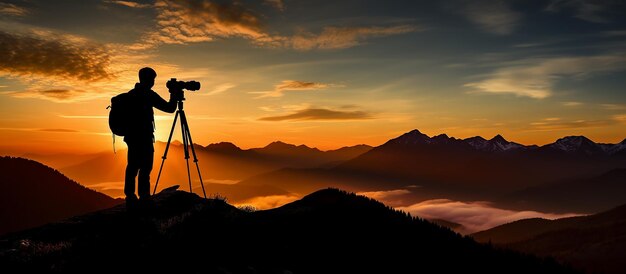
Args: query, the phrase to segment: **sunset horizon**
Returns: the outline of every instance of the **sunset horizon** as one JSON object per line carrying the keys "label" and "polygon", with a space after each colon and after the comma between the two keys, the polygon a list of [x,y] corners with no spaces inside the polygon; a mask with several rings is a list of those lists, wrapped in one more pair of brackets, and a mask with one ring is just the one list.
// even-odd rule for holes
{"label": "sunset horizon", "polygon": [[[142,2],[122,1],[89,1],[78,4],[57,5],[51,2],[7,2],[2,5],[3,18],[0,25],[3,52],[10,52],[0,68],[0,124],[2,151],[12,150],[86,153],[108,150],[111,140],[106,120],[111,97],[130,90],[138,80],[136,71],[145,66],[153,67],[157,73],[154,90],[164,97],[169,96],[164,83],[171,78],[201,81],[202,89],[194,92],[187,91],[185,104],[195,142],[201,145],[225,141],[246,148],[260,147],[277,140],[329,150],[359,144],[378,145],[407,131],[417,129],[430,135],[445,134],[459,138],[478,136],[489,138],[498,134],[518,143],[543,145],[568,135],[583,135],[599,143],[617,143],[625,138],[626,99],[622,91],[626,59],[620,45],[623,41],[623,22],[612,9],[599,7],[587,14],[586,7],[552,1],[523,8],[518,4],[503,2],[488,7],[482,3],[397,3],[372,14],[378,4],[323,3],[318,5],[264,1],[249,4],[205,1],[159,1]],[[173,116],[156,111],[156,140],[166,141]],[[60,17],[72,5],[81,10],[81,15]],[[74,24],[90,17],[89,24]],[[167,20],[173,16],[180,16],[179,20]],[[566,26],[578,27],[571,32]],[[224,10],[231,16],[219,15]]]}

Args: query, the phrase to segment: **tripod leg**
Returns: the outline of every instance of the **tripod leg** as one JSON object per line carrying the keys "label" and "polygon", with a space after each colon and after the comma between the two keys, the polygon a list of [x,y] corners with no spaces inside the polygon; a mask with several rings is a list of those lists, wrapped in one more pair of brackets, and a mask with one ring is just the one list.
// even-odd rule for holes
{"label": "tripod leg", "polygon": [[[181,118],[181,123],[185,125],[186,135],[188,139],[188,142],[191,148],[192,153],[197,170],[203,193],[205,199],[207,198],[199,166],[197,157],[191,135],[188,123],[187,122],[186,116],[183,111]],[[188,177],[189,175],[189,167],[188,169]]]}
{"label": "tripod leg", "polygon": [[153,192],[153,195],[155,195],[163,168],[165,160],[166,160],[169,149],[169,148],[173,134],[178,117],[180,115],[180,111],[177,111],[176,113],[168,139],[164,153],[162,157],[162,162],[160,166],[159,171],[155,185]]}
{"label": "tripod leg", "polygon": [[189,164],[188,159],[189,161],[189,136],[187,135],[188,131],[186,130],[187,126],[185,117],[185,113],[181,111],[181,128],[183,140],[184,152],[187,170],[188,180],[189,185],[190,193],[194,193],[193,192],[190,173]]}

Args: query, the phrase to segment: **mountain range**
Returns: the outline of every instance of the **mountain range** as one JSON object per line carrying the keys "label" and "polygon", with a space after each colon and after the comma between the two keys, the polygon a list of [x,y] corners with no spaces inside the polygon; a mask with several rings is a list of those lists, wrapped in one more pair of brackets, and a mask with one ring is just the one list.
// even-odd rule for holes
{"label": "mountain range", "polygon": [[[430,137],[417,130],[412,130],[376,147],[361,145],[330,151],[323,151],[303,145],[294,145],[276,141],[262,148],[242,149],[231,143],[225,142],[196,147],[203,178],[210,192],[225,195],[233,202],[244,202],[257,196],[288,195],[301,196],[321,188],[332,186],[356,192],[371,191],[391,191],[401,189],[408,192],[400,206],[438,198],[471,201],[481,200],[496,202],[498,206],[520,210],[534,210],[565,213],[594,213],[626,202],[623,184],[617,183],[626,176],[614,170],[626,168],[626,140],[615,144],[596,143],[583,136],[568,136],[542,146],[521,144],[506,140],[501,134],[489,139],[478,136],[460,139],[442,134]],[[126,159],[123,150],[116,155],[109,152],[84,156],[82,161],[63,160],[70,165],[57,168],[70,177],[114,197],[124,196],[121,188]],[[174,142],[166,159],[160,188],[184,183],[187,176],[181,144]],[[155,146],[155,171],[160,165],[165,143],[157,142]],[[610,177],[613,183],[604,188],[594,187],[592,182]],[[192,171],[194,191],[199,191],[199,181]],[[586,195],[586,193],[612,194],[608,195]],[[156,171],[151,175],[156,179]]]}
{"label": "mountain range", "polygon": [[[197,155],[205,184],[212,192],[228,196],[231,201],[238,201],[261,195],[282,195],[288,193],[271,185],[242,187],[234,184],[248,177],[286,167],[302,168],[323,167],[333,166],[368,151],[372,147],[365,145],[359,145],[327,151],[322,151],[302,145],[297,146],[276,141],[262,148],[242,149],[231,143],[224,142],[212,144],[205,146],[195,145]],[[85,185],[101,191],[113,197],[123,197],[122,184],[126,162],[126,152],[124,148],[115,154],[111,152],[105,152],[81,156],[84,160],[65,166],[57,167],[61,172]],[[165,162],[161,180],[159,184],[162,188],[184,183],[187,177],[182,146],[179,142],[172,142]],[[166,143],[159,142],[155,143],[155,157],[152,178],[153,184],[157,176],[156,172],[160,166]],[[53,160],[42,155],[29,155],[35,160],[42,159],[51,165]],[[200,187],[198,176],[192,172],[194,190]],[[193,165],[193,157],[189,161]]]}
{"label": "mountain range", "polygon": [[622,259],[626,252],[626,204],[613,209],[593,215],[550,220],[536,218],[520,220],[471,235],[479,242],[490,243],[502,247],[543,256],[551,256],[564,263],[571,265],[588,273],[598,273],[617,274],[626,272],[626,262]]}
{"label": "mountain range", "polygon": [[[510,195],[529,188],[540,189],[532,195],[545,195],[551,189],[540,187],[576,180],[592,178],[614,170],[626,167],[626,141],[616,144],[598,144],[582,136],[572,136],[559,139],[554,143],[541,146],[528,146],[508,141],[499,135],[489,140],[479,137],[459,139],[442,134],[430,137],[417,130],[413,130],[331,168],[287,168],[251,177],[239,183],[246,186],[271,185],[290,192],[305,193],[325,185],[343,188],[352,191],[389,191],[401,189],[411,192],[411,198],[404,201],[409,204],[431,199],[441,199],[500,201],[501,206],[535,210],[555,210],[572,213],[571,209],[502,199],[502,197],[515,197],[532,200],[536,198],[520,195]],[[612,207],[626,202],[626,195],[615,194],[597,205]],[[600,196],[590,197],[589,206],[578,207],[583,212],[597,212],[593,202],[606,198]],[[613,188],[604,191],[625,194],[622,185],[615,184]],[[616,180],[625,179],[620,172]]]}
{"label": "mountain range", "polygon": [[155,196],[153,206],[139,211],[127,209],[124,205],[10,235],[0,239],[0,268],[9,271],[32,273],[52,272],[61,273],[108,273],[119,271],[161,273],[413,273],[434,270],[445,273],[471,272],[486,273],[577,273],[553,261],[482,245],[439,226],[392,209],[373,200],[334,189],[320,190],[294,202],[275,209],[262,211],[246,211],[235,208],[222,200],[204,199],[189,193],[168,189]]}

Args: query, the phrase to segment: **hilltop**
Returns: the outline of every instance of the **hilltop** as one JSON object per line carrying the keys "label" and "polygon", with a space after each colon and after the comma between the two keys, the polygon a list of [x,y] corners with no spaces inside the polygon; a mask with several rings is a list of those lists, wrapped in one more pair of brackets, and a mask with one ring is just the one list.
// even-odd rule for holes
{"label": "hilltop", "polygon": [[278,208],[264,211],[241,210],[218,199],[204,199],[189,193],[168,188],[154,197],[154,208],[142,211],[128,211],[124,205],[10,235],[0,241],[0,268],[22,272],[109,273],[121,270],[166,273],[389,273],[431,271],[435,270],[445,273],[461,272],[500,273],[504,270],[508,273],[573,273],[552,261],[507,251],[497,250],[434,224],[392,209],[374,200],[335,189],[326,189],[315,192],[302,199]]}
{"label": "hilltop", "polygon": [[85,187],[72,180],[55,170],[38,162],[21,158],[5,157],[0,157],[0,221],[0,235],[8,232],[15,231],[40,225],[97,210],[108,208],[121,202],[108,196]]}

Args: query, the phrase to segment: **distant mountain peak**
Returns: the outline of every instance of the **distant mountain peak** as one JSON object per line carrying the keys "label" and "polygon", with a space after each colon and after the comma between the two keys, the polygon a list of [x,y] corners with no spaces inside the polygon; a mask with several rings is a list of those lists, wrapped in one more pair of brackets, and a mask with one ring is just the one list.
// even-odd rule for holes
{"label": "distant mountain peak", "polygon": [[291,148],[296,147],[295,145],[286,143],[281,141],[275,141],[273,142],[272,142],[263,148],[271,149],[282,148]]}
{"label": "distant mountain peak", "polygon": [[468,141],[487,141],[486,139],[481,136],[475,136],[473,137],[471,137],[464,140]]}
{"label": "distant mountain peak", "polygon": [[567,136],[557,140],[555,143],[547,145],[548,146],[565,152],[572,153],[581,152],[588,155],[598,154],[602,154],[606,152],[602,147],[591,140],[584,136]]}
{"label": "distant mountain peak", "polygon": [[425,134],[421,133],[419,130],[415,129],[409,132],[405,133],[398,137],[389,141],[388,143],[407,145],[424,144],[430,144],[431,142],[431,138]]}
{"label": "distant mountain peak", "polygon": [[557,140],[556,143],[571,142],[580,143],[584,142],[588,142],[595,143],[586,137],[581,135],[577,135],[579,136],[566,136]]}
{"label": "distant mountain peak", "polygon": [[297,152],[295,151],[304,152],[321,152],[319,149],[310,147],[306,145],[303,144],[299,145],[290,144],[280,141],[275,141],[260,149],[262,151],[271,152],[284,153],[288,151]]}
{"label": "distant mountain peak", "polygon": [[215,143],[209,144],[206,148],[211,150],[226,151],[239,151],[242,149],[230,142],[218,142],[220,143]]}
{"label": "distant mountain peak", "polygon": [[509,143],[509,141],[505,139],[502,135],[498,134],[491,139],[489,141],[500,143]]}

